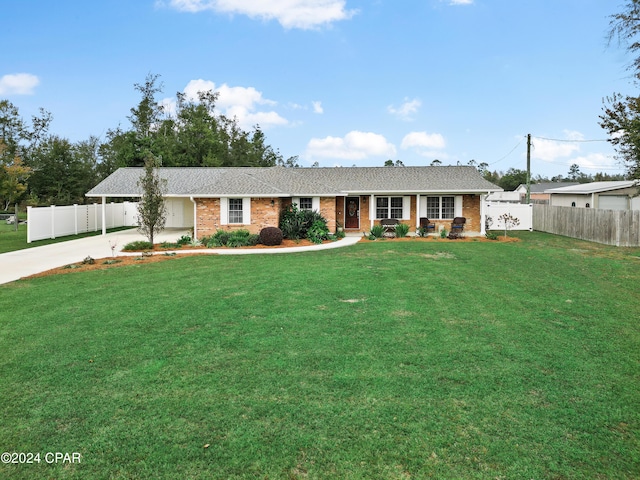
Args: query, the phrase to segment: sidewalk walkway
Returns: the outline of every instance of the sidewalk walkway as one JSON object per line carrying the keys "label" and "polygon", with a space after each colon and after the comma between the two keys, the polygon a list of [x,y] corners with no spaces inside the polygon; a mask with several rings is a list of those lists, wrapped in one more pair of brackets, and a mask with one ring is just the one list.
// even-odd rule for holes
{"label": "sidewalk walkway", "polygon": [[[133,241],[146,240],[136,229],[131,229],[110,233],[105,236],[100,235],[73,240],[0,254],[0,284],[8,283],[24,277],[73,263],[81,262],[85,258],[89,256],[95,259],[108,257],[112,256],[111,245],[116,245],[116,251],[118,256],[133,255],[140,255],[140,252],[120,252],[123,246]],[[174,251],[178,253],[222,254],[227,255],[256,254],[289,253],[337,248],[352,245],[358,242],[361,237],[346,237],[341,240],[327,244],[288,248],[260,249],[208,249],[190,250],[186,248]],[[174,242],[182,236],[190,234],[187,230],[175,229],[164,231],[155,237],[154,242]]]}

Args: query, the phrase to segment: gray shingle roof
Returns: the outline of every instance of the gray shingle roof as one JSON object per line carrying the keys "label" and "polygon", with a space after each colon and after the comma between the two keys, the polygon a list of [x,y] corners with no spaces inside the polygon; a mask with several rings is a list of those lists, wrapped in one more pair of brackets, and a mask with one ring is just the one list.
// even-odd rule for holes
{"label": "gray shingle roof", "polygon": [[[311,196],[334,196],[350,194],[397,193],[484,193],[503,189],[485,180],[473,166],[438,167],[354,167],[314,168],[254,167],[218,168],[168,167],[159,169],[160,177],[167,179],[167,195],[200,197],[253,196],[281,197],[306,195]],[[140,197],[143,191],[136,185],[143,172],[143,168],[120,168],[87,193],[88,197]]]}

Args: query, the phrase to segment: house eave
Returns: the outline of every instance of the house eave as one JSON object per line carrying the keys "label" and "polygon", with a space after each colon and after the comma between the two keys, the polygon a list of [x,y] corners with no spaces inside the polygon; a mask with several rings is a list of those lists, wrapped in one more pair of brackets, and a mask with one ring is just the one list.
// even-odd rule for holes
{"label": "house eave", "polygon": [[420,191],[412,189],[413,190],[377,190],[355,191],[345,191],[344,194],[351,195],[389,195],[393,194],[412,195],[425,195],[448,194],[455,194],[459,195],[470,194],[487,194],[489,193],[503,191],[502,189],[440,189],[424,190]]}

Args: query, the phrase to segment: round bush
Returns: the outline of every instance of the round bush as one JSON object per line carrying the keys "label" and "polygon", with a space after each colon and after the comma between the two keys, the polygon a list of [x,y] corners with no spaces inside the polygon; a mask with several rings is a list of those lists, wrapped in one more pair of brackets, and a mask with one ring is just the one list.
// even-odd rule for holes
{"label": "round bush", "polygon": [[260,231],[259,238],[260,243],[267,246],[272,246],[281,245],[283,238],[283,233],[280,228],[276,227],[265,227]]}

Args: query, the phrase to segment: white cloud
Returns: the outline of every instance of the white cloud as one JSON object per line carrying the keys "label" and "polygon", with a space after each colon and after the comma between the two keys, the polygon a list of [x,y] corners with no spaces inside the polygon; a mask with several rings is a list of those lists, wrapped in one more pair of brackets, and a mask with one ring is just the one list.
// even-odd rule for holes
{"label": "white cloud", "polygon": [[395,146],[387,141],[384,136],[369,132],[352,131],[343,137],[335,137],[329,136],[321,139],[315,138],[311,139],[307,146],[305,154],[305,158],[330,158],[348,160],[361,160],[373,156],[383,156],[389,158],[396,155],[396,150]]}
{"label": "white cloud", "polygon": [[569,130],[564,129],[563,132],[567,140],[578,141],[582,141],[584,140],[584,136],[581,132]]}
{"label": "white cloud", "polygon": [[324,112],[322,105],[320,101],[313,101],[312,104],[314,113],[319,114],[323,114]]}
{"label": "white cloud", "polygon": [[358,11],[345,9],[346,0],[272,0],[268,1],[262,0],[169,0],[170,6],[182,11],[195,13],[208,10],[223,13],[247,15],[251,18],[259,18],[265,20],[276,20],[285,28],[311,29],[334,22],[351,18]]}
{"label": "white cloud", "polygon": [[395,115],[404,120],[411,120],[414,113],[416,113],[421,105],[421,101],[419,99],[415,99],[411,100],[405,97],[404,103],[397,108],[392,105],[388,106],[387,109],[391,114]]}
{"label": "white cloud", "polygon": [[430,134],[426,132],[411,132],[404,137],[401,144],[401,149],[416,148],[423,148],[440,149],[445,148],[446,144],[444,137],[440,134],[436,133]]}
{"label": "white cloud", "polygon": [[33,95],[35,87],[39,85],[40,81],[38,77],[34,75],[25,73],[20,73],[16,74],[9,74],[5,75],[0,78],[0,95]]}
{"label": "white cloud", "polygon": [[[257,124],[264,130],[277,125],[285,125],[289,122],[273,110],[269,111],[260,111],[259,106],[275,106],[277,102],[264,98],[261,92],[252,87],[231,87],[225,83],[218,87],[212,81],[197,79],[189,82],[183,91],[189,101],[198,101],[198,92],[212,91],[218,93],[216,104],[216,110],[230,118],[236,118],[241,128],[248,130],[252,128]],[[165,99],[161,103],[169,114],[175,114],[175,100]]]}
{"label": "white cloud", "polygon": [[547,139],[533,138],[532,141],[531,158],[546,161],[552,161],[558,158],[568,157],[575,153],[580,151],[580,147],[577,143],[556,141]]}
{"label": "white cloud", "polygon": [[201,79],[191,80],[183,90],[189,100],[194,101],[198,101],[198,92],[206,92],[215,90],[215,84],[214,82]]}
{"label": "white cloud", "polygon": [[[581,171],[588,174],[592,174],[596,171],[611,170],[619,170],[622,168],[615,158],[601,153],[592,153],[586,155],[573,158],[568,162],[570,165],[575,164],[579,165]],[[591,172],[585,172],[585,170],[591,170]]]}
{"label": "white cloud", "polygon": [[450,5],[470,5],[474,3],[474,0],[450,0]]}

